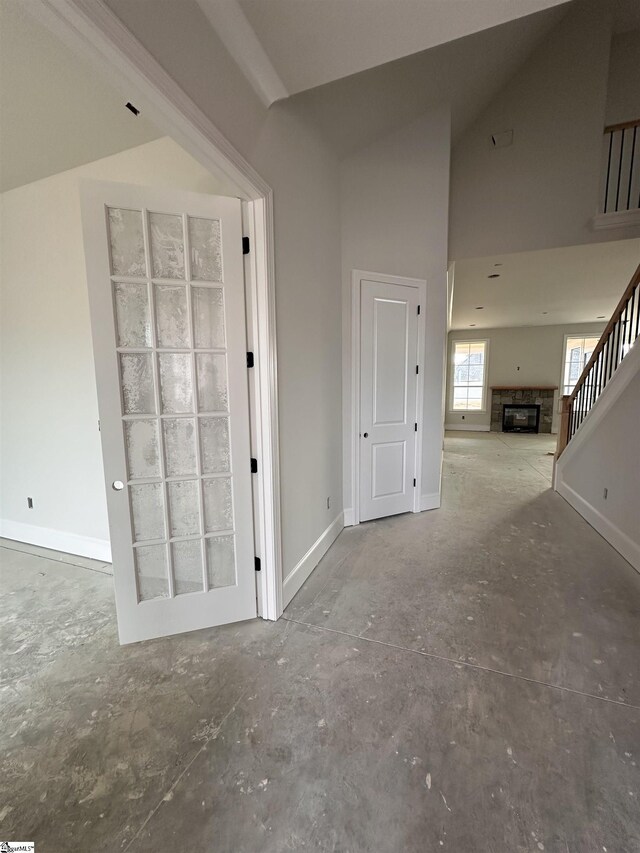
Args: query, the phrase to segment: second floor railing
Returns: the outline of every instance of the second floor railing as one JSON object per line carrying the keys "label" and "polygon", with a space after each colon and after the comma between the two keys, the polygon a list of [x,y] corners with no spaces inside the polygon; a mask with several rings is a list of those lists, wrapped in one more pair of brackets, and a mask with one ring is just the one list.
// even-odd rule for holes
{"label": "second floor railing", "polygon": [[606,165],[606,176],[604,190],[603,213],[609,213],[640,209],[640,119],[605,127],[604,138]]}
{"label": "second floor railing", "polygon": [[640,266],[639,266],[624,293],[591,356],[570,395],[563,396],[562,400],[561,421],[558,437],[557,458],[561,454],[576,432],[624,358],[640,335]]}

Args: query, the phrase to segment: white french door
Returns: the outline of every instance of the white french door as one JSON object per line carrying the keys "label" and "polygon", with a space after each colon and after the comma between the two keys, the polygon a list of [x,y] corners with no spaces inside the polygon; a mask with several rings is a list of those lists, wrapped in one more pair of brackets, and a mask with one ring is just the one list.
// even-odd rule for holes
{"label": "white french door", "polygon": [[119,634],[122,644],[256,617],[244,286],[240,200],[118,184],[84,182],[82,189],[83,226]]}
{"label": "white french door", "polygon": [[363,279],[360,283],[360,446],[359,518],[363,521],[413,510],[416,470],[418,330],[419,289],[415,287]]}

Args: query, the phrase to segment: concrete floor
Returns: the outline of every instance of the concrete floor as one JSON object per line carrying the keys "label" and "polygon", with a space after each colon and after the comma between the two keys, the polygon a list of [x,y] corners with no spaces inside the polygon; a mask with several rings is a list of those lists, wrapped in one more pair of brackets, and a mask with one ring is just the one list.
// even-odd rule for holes
{"label": "concrete floor", "polygon": [[0,838],[35,840],[38,853],[166,850],[225,853],[299,851],[505,853],[636,853],[640,848],[640,576],[550,488],[552,438],[455,433],[447,437],[443,509],[347,528],[277,624],[256,621],[121,648],[117,644],[110,576],[101,565],[72,565],[17,550],[2,549],[2,748]]}

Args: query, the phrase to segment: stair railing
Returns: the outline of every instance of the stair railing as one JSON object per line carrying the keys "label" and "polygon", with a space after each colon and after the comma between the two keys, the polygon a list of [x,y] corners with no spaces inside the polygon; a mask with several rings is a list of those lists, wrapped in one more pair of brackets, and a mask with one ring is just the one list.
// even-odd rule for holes
{"label": "stair railing", "polygon": [[606,162],[606,176],[604,192],[603,214],[633,210],[640,208],[640,119],[635,120],[608,126],[604,131]]}
{"label": "stair railing", "polygon": [[560,456],[581,425],[585,418],[640,334],[640,265],[632,278],[583,371],[577,381],[572,393],[562,397],[561,417],[556,458]]}

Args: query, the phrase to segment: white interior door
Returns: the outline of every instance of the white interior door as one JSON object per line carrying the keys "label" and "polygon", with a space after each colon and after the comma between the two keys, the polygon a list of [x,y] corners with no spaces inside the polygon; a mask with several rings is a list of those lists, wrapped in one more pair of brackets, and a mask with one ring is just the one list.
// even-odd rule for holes
{"label": "white interior door", "polygon": [[359,500],[361,521],[411,511],[414,507],[414,489],[417,424],[417,364],[419,290],[414,287],[367,280],[361,280],[360,426],[360,491]]}
{"label": "white interior door", "polygon": [[82,187],[83,224],[119,634],[124,643],[255,617],[256,611],[241,213],[240,200],[118,184],[87,182]]}

